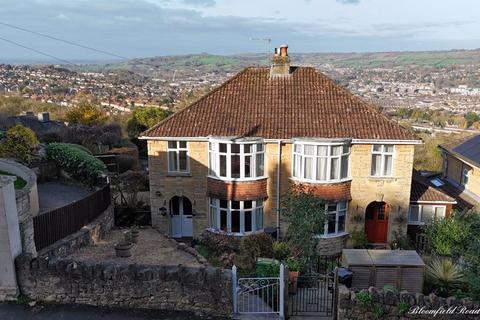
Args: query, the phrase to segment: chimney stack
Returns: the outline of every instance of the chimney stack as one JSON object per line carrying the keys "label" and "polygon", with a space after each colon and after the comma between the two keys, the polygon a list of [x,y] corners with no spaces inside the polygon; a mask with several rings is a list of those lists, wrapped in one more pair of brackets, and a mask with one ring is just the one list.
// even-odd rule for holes
{"label": "chimney stack", "polygon": [[272,64],[270,74],[271,77],[277,77],[286,76],[290,75],[290,59],[288,55],[288,45],[282,45],[278,48],[275,48],[275,52],[272,60]]}

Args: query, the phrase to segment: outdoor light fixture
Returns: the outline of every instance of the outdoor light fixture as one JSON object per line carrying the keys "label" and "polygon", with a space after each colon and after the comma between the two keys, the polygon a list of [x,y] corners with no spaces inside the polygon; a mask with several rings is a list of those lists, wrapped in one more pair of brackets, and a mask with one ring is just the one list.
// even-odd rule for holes
{"label": "outdoor light fixture", "polygon": [[159,207],[159,210],[162,216],[166,216],[167,212],[167,209],[165,207],[161,207],[160,209]]}
{"label": "outdoor light fixture", "polygon": [[162,195],[161,191],[157,191],[155,192],[156,196],[161,197]]}

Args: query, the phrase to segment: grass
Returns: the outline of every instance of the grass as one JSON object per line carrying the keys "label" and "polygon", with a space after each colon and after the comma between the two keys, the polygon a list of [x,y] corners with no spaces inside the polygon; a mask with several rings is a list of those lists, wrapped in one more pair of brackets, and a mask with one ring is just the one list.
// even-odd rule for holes
{"label": "grass", "polygon": [[23,179],[22,178],[10,173],[3,171],[0,170],[0,175],[14,176],[17,178],[14,183],[14,188],[18,190],[22,189],[26,186],[27,182]]}

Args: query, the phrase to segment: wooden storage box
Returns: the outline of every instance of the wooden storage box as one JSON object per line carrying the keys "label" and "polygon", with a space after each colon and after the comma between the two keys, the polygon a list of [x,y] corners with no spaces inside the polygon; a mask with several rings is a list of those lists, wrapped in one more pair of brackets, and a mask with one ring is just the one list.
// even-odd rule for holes
{"label": "wooden storage box", "polygon": [[398,289],[399,291],[404,290],[415,293],[423,291],[425,264],[416,251],[410,250],[378,250],[356,249],[344,249],[342,252],[342,262],[343,266],[349,268],[353,273],[352,287],[359,289],[367,289],[371,286],[381,289],[386,285],[390,285]]}

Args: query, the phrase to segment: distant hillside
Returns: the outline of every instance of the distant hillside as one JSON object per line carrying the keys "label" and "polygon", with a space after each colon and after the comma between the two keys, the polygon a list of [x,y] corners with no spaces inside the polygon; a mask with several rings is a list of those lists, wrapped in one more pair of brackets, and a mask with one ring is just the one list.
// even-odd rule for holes
{"label": "distant hillside", "polygon": [[[480,49],[475,50],[464,50],[417,52],[355,53],[291,53],[292,61],[297,64],[318,66],[328,64],[338,67],[361,68],[404,68],[411,67],[434,68],[443,68],[452,66],[469,65],[480,66]],[[235,72],[247,66],[267,64],[267,58],[265,54],[248,54],[227,56],[204,54],[196,55],[166,56],[129,60],[125,62],[108,64],[86,65],[74,68],[83,71],[103,71],[120,70],[129,71],[152,77],[163,77],[167,74],[172,76],[176,69],[178,75],[204,74],[210,72],[224,73]]]}

